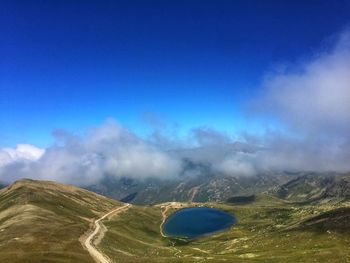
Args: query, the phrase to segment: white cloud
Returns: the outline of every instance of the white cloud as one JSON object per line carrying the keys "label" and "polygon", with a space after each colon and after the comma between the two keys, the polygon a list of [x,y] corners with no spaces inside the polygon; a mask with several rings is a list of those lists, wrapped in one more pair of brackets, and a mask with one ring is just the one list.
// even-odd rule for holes
{"label": "white cloud", "polygon": [[213,145],[218,146],[228,144],[232,142],[232,140],[230,136],[229,135],[211,128],[209,127],[201,127],[193,129],[192,129],[191,133],[192,137],[192,139],[197,145],[202,147],[205,146],[211,146]]}
{"label": "white cloud", "polygon": [[257,171],[256,171],[254,166],[254,162],[252,162],[252,156],[254,156],[255,155],[244,153],[239,152],[234,155],[232,155],[227,157],[223,160],[214,165],[214,170],[230,176],[251,176],[256,175]]}
{"label": "white cloud", "polygon": [[45,150],[32,145],[26,144],[20,144],[13,148],[4,148],[0,149],[0,167],[16,162],[31,161],[37,161],[45,152]]}
{"label": "white cloud", "polygon": [[285,72],[277,74],[271,74],[266,80],[264,84],[265,90],[265,95],[263,99],[263,104],[269,111],[278,116],[292,128],[302,132],[328,134],[331,132],[335,134],[342,133],[350,131],[350,32],[345,32],[341,36],[338,42],[330,51],[319,54],[311,60],[300,65],[296,65]]}
{"label": "white cloud", "polygon": [[[40,159],[32,159],[39,151],[33,151],[34,148],[25,147],[21,147],[21,153],[26,152],[27,160],[37,160],[34,162],[23,162],[24,158],[17,158],[16,161],[6,159],[0,173],[2,181],[9,182],[24,177],[40,179],[53,180],[80,185],[87,185],[99,181],[103,176],[107,175],[120,177],[125,176],[136,178],[155,177],[162,178],[173,177],[179,174],[180,164],[177,160],[172,158],[165,152],[147,143],[128,130],[118,124],[114,120],[110,120],[101,126],[90,130],[85,136],[78,137],[61,131],[55,133],[58,143],[54,146],[47,148],[44,154],[42,154]],[[7,149],[0,152],[9,152]]]}
{"label": "white cloud", "polygon": [[337,43],[326,52],[318,54],[308,61],[291,67],[284,72],[270,74],[264,83],[264,95],[259,98],[260,111],[267,112],[272,116],[277,117],[287,130],[283,133],[273,133],[269,132],[264,136],[254,139],[265,147],[265,151],[259,151],[252,162],[261,169],[276,170],[349,171],[350,143],[350,32],[344,32],[339,38]]}

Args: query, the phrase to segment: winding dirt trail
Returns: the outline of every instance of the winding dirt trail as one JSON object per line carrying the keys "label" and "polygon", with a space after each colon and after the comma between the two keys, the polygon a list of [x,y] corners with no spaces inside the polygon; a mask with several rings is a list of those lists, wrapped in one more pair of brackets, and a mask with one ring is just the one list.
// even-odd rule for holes
{"label": "winding dirt trail", "polygon": [[117,208],[107,213],[95,221],[94,224],[95,227],[93,232],[88,236],[84,242],[84,245],[86,249],[87,249],[89,253],[97,263],[111,263],[111,261],[97,249],[94,245],[94,241],[95,237],[99,235],[102,228],[100,222],[109,216],[113,214],[118,214],[130,208],[131,207],[130,203],[125,205]]}
{"label": "winding dirt trail", "polygon": [[164,203],[160,206],[162,210],[161,209],[162,217],[162,221],[160,225],[160,232],[163,237],[167,237],[166,236],[163,231],[163,226],[167,218],[167,213],[169,209],[174,208],[179,208],[182,206],[179,203],[175,202],[167,202],[169,203]]}
{"label": "winding dirt trail", "polygon": [[[161,205],[162,213],[162,221],[160,225],[160,232],[163,237],[168,237],[164,234],[163,230],[163,226],[167,218],[167,213],[169,209],[173,208],[177,208],[177,209],[182,207],[183,206],[179,203],[175,202],[170,202],[168,203],[163,203],[165,204]],[[175,247],[175,243],[173,241],[169,241],[172,243],[172,248],[175,252],[174,255],[175,257],[179,257],[179,254],[183,252],[179,249]]]}

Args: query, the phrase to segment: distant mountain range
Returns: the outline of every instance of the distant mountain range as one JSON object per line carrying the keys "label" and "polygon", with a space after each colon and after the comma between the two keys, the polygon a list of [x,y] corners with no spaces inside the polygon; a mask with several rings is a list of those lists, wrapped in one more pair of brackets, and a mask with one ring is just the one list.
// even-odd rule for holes
{"label": "distant mountain range", "polygon": [[[152,204],[172,201],[187,202],[223,202],[234,196],[247,196],[267,192],[279,198],[298,202],[325,199],[345,199],[350,197],[350,174],[326,173],[303,172],[293,173],[288,172],[278,173],[269,173],[259,174],[255,176],[232,176],[220,174],[213,172],[208,164],[196,163],[186,160],[186,170],[190,175],[185,174],[178,178],[170,179],[157,179],[151,178],[141,179],[106,177],[97,184],[86,187],[90,190],[110,197],[118,200],[122,200],[138,204]],[[196,171],[192,173],[187,171]]]}
{"label": "distant mountain range", "polygon": [[[201,163],[195,163],[187,159],[184,160],[185,165],[184,169],[188,173],[183,173],[180,177],[171,179],[148,178],[140,179],[135,179],[126,177],[120,178],[109,176],[105,176],[101,181],[96,184],[85,187],[86,189],[120,201],[138,204],[154,204],[173,201],[182,202],[225,202],[231,198],[252,196],[265,192],[273,196],[293,202],[326,202],[332,200],[346,200],[350,199],[350,173],[333,173],[297,172],[269,173],[259,174],[255,176],[232,176],[215,173],[211,169],[209,164]],[[0,185],[0,189],[5,187],[5,185]]]}

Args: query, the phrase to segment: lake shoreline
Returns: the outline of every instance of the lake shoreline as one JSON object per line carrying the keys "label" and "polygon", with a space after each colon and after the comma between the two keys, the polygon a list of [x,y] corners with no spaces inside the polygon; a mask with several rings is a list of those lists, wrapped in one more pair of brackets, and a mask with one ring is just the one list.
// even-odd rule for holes
{"label": "lake shoreline", "polygon": [[213,235],[227,230],[233,226],[237,221],[236,216],[220,209],[208,207],[187,207],[178,210],[172,214],[162,223],[162,227],[161,231],[163,235],[170,238],[191,239],[195,239]]}

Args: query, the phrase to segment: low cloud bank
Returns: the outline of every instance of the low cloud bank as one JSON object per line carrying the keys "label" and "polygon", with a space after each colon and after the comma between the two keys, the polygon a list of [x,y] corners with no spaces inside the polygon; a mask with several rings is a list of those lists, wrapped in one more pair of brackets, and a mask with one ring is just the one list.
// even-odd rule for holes
{"label": "low cloud bank", "polygon": [[[72,135],[66,132],[60,131],[56,131],[54,134],[57,140],[57,144],[46,149],[44,154],[38,158],[32,159],[31,162],[24,162],[22,158],[14,158],[10,161],[0,159],[0,172],[2,181],[7,182],[11,182],[17,179],[24,177],[39,179],[53,180],[80,185],[88,185],[98,182],[104,175],[117,176],[127,176],[135,178],[154,177],[167,178],[175,176],[180,173],[180,163],[176,160],[172,158],[165,152],[147,143],[128,130],[121,126],[113,120],[109,120],[102,126],[89,130],[87,134],[81,137]],[[17,149],[11,149],[10,152],[15,152]]]}
{"label": "low cloud bank", "polygon": [[61,131],[53,132],[57,143],[46,149],[41,149],[31,145],[19,145],[15,148],[0,148],[0,182],[10,182],[23,177],[52,180],[81,185],[87,185],[97,182],[105,175],[120,177],[125,176],[136,178],[154,177],[159,178],[174,178],[183,172],[183,159],[189,159],[195,162],[208,164],[215,173],[236,176],[251,176],[264,172],[297,171],[334,171],[343,172],[350,171],[350,32],[345,32],[340,37],[337,43],[327,51],[318,54],[308,61],[289,67],[283,72],[271,73],[267,76],[262,86],[262,95],[255,100],[256,115],[275,119],[284,128],[279,131],[268,131],[263,135],[247,134],[235,135],[241,138],[240,142],[235,141],[231,135],[206,127],[196,128],[185,138],[174,136],[166,136],[158,130],[148,138],[142,139],[113,120],[109,120],[101,126],[90,130],[83,136],[77,136]]}

